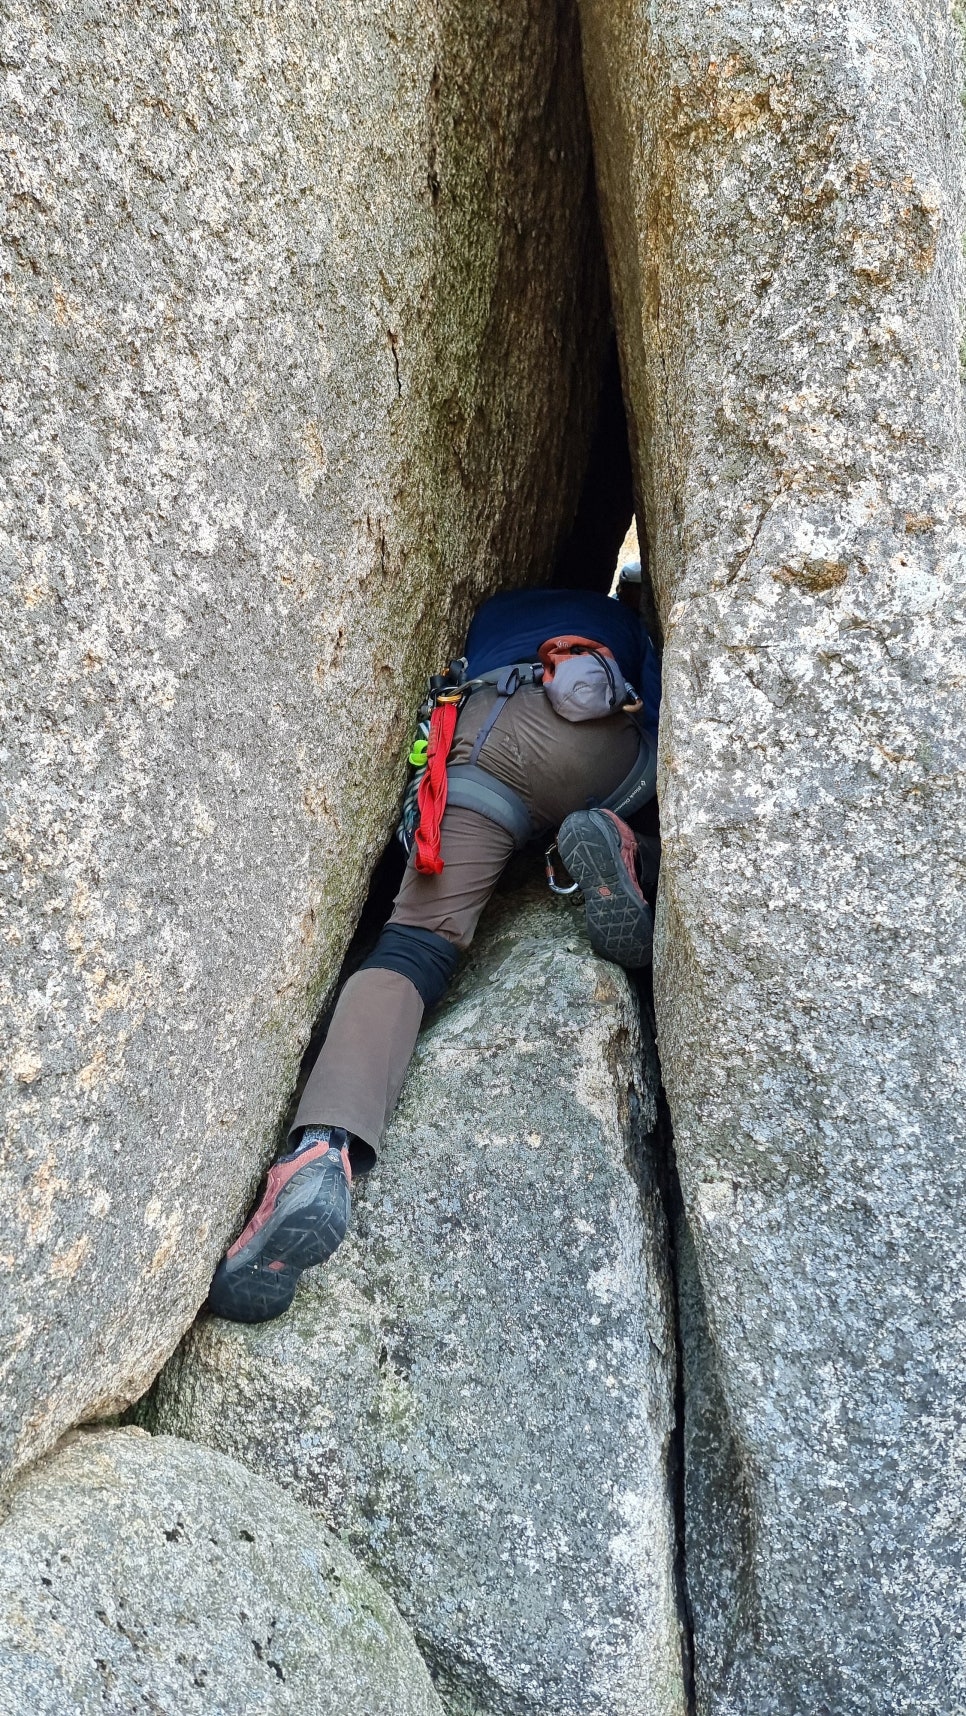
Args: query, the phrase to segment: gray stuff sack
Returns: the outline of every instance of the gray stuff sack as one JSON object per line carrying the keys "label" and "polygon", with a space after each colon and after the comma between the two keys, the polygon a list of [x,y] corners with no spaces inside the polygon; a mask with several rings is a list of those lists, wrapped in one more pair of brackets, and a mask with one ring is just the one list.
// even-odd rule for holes
{"label": "gray stuff sack", "polygon": [[543,688],[556,714],[572,722],[600,719],[636,702],[636,693],[625,681],[616,660],[595,651],[583,651],[555,661],[553,678],[544,678]]}

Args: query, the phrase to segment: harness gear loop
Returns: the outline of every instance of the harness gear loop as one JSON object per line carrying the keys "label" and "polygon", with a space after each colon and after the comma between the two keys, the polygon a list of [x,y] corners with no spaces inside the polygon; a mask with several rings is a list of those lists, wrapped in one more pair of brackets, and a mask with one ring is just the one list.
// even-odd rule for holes
{"label": "harness gear loop", "polygon": [[438,875],[444,866],[440,853],[440,831],[447,800],[447,762],[463,697],[461,692],[451,690],[438,693],[430,723],[425,771],[419,786],[417,798],[419,822],[415,832],[414,868],[422,875]]}

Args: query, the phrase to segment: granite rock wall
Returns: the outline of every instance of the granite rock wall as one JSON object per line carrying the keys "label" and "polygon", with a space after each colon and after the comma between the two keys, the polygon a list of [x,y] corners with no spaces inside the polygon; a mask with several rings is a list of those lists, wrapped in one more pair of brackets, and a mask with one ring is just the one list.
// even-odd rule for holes
{"label": "granite rock wall", "polygon": [[944,6],[871,0],[845,10],[822,0],[710,10],[694,1],[581,0],[585,70],[638,487],[665,640],[660,792],[664,855],[655,960],[659,1044],[683,1190],[687,1570],[695,1633],[696,1707],[701,1716],[872,1716],[908,1710],[953,1714],[966,1698],[962,1567],[964,1078],[964,729],[966,550],[958,348],[963,169],[959,67]]}
{"label": "granite rock wall", "polygon": [[606,301],[573,10],[550,3],[304,5],[97,5],[11,4],[3,14],[3,460],[0,523],[4,855],[2,862],[3,1193],[0,1202],[2,1465],[13,1468],[44,1450],[69,1424],[114,1410],[141,1394],[191,1320],[276,1139],[312,1020],[334,978],[395,810],[412,714],[426,673],[451,654],[477,601],[495,587],[545,576],[581,484],[606,338]]}
{"label": "granite rock wall", "polygon": [[130,1429],[77,1433],[12,1487],[0,1523],[0,1711],[9,1716],[122,1716],[135,1710],[185,1716],[245,1710],[276,1716],[443,1716],[415,1643],[389,1599],[333,1535],[292,1499],[222,1454]]}
{"label": "granite rock wall", "polygon": [[577,909],[541,893],[522,901],[512,894],[488,912],[456,989],[425,1029],[378,1167],[355,1200],[354,1230],[328,1266],[305,1276],[290,1315],[257,1329],[202,1317],[157,1381],[145,1422],[218,1449],[283,1483],[335,1528],[396,1601],[424,1651],[451,1716],[685,1716],[673,1500],[675,1354],[664,1225],[653,1156],[657,1067],[645,1057],[636,999],[624,973],[591,954]]}

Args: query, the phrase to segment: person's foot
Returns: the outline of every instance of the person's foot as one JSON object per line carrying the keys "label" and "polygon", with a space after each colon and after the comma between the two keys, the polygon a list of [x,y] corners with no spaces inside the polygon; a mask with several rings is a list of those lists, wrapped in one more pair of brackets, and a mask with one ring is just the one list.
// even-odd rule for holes
{"label": "person's foot", "polygon": [[236,1321],[257,1322],[277,1317],[290,1306],[301,1272],[330,1258],[346,1234],[350,1211],[348,1134],[340,1128],[307,1128],[296,1150],[280,1159],[269,1172],[263,1197],[245,1227],[216,1270],[209,1293],[209,1308],[217,1315]]}
{"label": "person's foot", "polygon": [[651,963],[654,919],[638,880],[638,845],[632,830],[611,811],[596,809],[572,814],[564,820],[557,837],[557,846],[563,863],[583,892],[589,937],[596,952],[628,969],[637,969]]}

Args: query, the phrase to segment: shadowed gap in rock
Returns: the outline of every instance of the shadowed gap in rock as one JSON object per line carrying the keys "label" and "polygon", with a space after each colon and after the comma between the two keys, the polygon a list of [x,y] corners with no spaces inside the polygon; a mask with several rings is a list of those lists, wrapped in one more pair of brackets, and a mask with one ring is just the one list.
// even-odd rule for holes
{"label": "shadowed gap in rock", "polygon": [[[662,1084],[658,1128],[649,1142],[667,1230],[669,1283],[675,1338],[674,1432],[668,1454],[668,1475],[676,1537],[675,1579],[680,1623],[684,1690],[689,1716],[696,1710],[695,1644],[689,1583],[687,1498],[696,1482],[714,1488],[722,1534],[720,1544],[696,1546],[702,1577],[717,1576],[727,1560],[730,1586],[744,1609],[754,1606],[753,1560],[746,1489],[713,1369],[714,1351],[681,1194],[672,1129]],[[634,485],[616,336],[612,334],[601,383],[597,418],[572,526],[554,561],[552,584],[560,588],[610,591],[620,549],[635,514]],[[373,869],[369,891],[330,1000],[317,1021],[306,1049],[286,1122],[286,1129],[327,1032],[339,990],[371,951],[390,912],[406,861],[394,833]],[[646,524],[638,502],[637,514],[642,566],[641,613],[659,647],[661,641],[649,576]],[[651,969],[638,982],[646,1055],[653,1055],[660,1073]],[[533,847],[510,862],[499,892],[519,886],[523,869],[532,869],[537,855]],[[660,837],[659,807],[656,800],[634,819],[639,832]],[[697,1452],[699,1469],[692,1474],[690,1463]]]}
{"label": "shadowed gap in rock", "polygon": [[612,333],[605,364],[596,422],[586,472],[571,530],[555,561],[552,583],[558,588],[590,589],[605,593],[610,591],[617,555],[634,513],[633,483],[626,416],[622,392],[616,337]]}
{"label": "shadowed gap in rock", "polygon": [[[596,421],[572,526],[555,559],[551,582],[555,587],[609,592],[613,581],[618,552],[635,513],[627,422],[623,399],[616,338],[612,332],[602,375]],[[281,1137],[285,1136],[307,1079],[327,1033],[339,990],[372,950],[390,913],[406,862],[400,844],[393,833],[373,869],[369,891],[330,998],[312,1030]],[[648,833],[658,833],[656,804],[645,814]],[[510,865],[511,873],[518,877],[518,866]]]}

